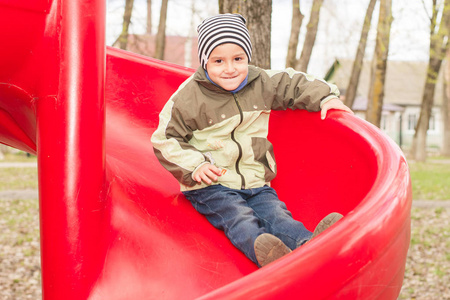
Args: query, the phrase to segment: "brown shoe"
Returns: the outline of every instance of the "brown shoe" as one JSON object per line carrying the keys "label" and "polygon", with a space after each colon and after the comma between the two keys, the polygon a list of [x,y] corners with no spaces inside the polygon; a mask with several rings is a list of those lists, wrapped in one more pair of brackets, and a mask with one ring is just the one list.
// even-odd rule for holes
{"label": "brown shoe", "polygon": [[291,249],[286,246],[281,240],[272,234],[264,233],[257,237],[254,243],[254,248],[256,257],[260,267],[264,266],[291,252]]}
{"label": "brown shoe", "polygon": [[331,213],[322,219],[318,224],[315,229],[311,238],[312,239],[327,229],[342,218],[343,217],[341,214],[337,213],[333,212],[335,213]]}

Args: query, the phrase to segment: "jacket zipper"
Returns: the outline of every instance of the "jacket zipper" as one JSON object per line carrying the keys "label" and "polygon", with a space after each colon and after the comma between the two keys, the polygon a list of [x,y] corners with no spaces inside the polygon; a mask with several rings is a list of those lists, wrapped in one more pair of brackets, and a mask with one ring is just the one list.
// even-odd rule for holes
{"label": "jacket zipper", "polygon": [[243,113],[240,105],[235,94],[233,94],[234,99],[239,111],[240,115],[240,121],[238,125],[233,130],[231,134],[231,137],[233,141],[237,144],[239,153],[238,157],[235,164],[236,171],[239,176],[240,174],[241,180],[241,189],[245,189],[245,179],[241,172],[240,173],[239,163],[242,158],[243,154],[242,146],[238,142],[235,137],[235,132],[238,126],[242,124],[243,120]]}

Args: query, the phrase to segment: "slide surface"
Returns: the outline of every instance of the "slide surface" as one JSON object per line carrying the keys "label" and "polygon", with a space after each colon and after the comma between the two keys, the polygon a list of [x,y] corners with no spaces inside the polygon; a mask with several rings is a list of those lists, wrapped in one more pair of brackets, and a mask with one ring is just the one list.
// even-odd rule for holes
{"label": "slide surface", "polygon": [[[410,234],[411,187],[407,163],[399,148],[377,128],[366,122],[343,112],[331,111],[326,120],[320,120],[319,114],[302,111],[278,111],[271,114],[269,139],[273,142],[279,174],[272,184],[294,215],[311,230],[328,212],[339,211],[345,216],[340,222],[309,243],[274,263],[259,269],[232,245],[221,231],[214,229],[179,192],[178,183],[161,167],[153,153],[150,137],[157,125],[159,112],[170,96],[193,70],[111,48],[104,50],[104,3],[100,1],[33,1],[32,5],[0,0],[0,28],[10,29],[0,33],[1,39],[10,38],[12,47],[0,49],[0,142],[38,155],[40,202],[43,299],[298,299],[396,299],[401,289]],[[29,20],[25,26],[19,20]]]}

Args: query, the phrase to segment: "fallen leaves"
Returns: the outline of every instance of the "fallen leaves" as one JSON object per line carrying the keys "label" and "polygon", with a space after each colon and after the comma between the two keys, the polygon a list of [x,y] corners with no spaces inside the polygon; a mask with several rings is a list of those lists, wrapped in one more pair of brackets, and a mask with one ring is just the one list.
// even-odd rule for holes
{"label": "fallen leaves", "polygon": [[[41,278],[39,243],[39,212],[37,199],[23,199],[17,200],[6,198],[8,199],[0,199],[0,299],[4,300],[41,299]],[[450,281],[450,225],[450,207],[416,207],[412,211],[411,243],[407,259],[404,282],[399,299],[415,299],[419,300],[450,299],[450,289],[448,285]]]}

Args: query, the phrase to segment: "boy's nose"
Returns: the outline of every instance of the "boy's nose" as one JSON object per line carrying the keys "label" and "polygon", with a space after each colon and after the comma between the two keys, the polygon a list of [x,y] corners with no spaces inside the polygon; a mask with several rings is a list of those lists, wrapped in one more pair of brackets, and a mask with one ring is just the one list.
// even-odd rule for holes
{"label": "boy's nose", "polygon": [[226,72],[232,73],[233,71],[234,73],[235,68],[233,63],[231,62],[229,63],[227,63],[226,66]]}

